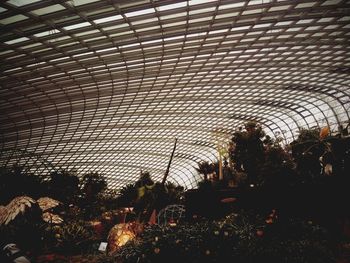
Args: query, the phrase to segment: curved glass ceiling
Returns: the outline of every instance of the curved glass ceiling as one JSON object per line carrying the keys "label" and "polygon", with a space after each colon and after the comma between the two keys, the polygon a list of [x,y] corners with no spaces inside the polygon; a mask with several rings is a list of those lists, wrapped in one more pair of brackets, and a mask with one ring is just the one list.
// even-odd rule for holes
{"label": "curved glass ceiling", "polygon": [[195,170],[199,161],[217,159],[217,142],[225,141],[235,129],[247,120],[255,120],[261,123],[270,135],[282,137],[285,143],[290,142],[301,128],[330,126],[334,132],[341,123],[349,120],[350,92],[350,0],[304,1],[261,0],[257,1],[219,1],[205,0],[183,1],[164,1],[146,0],[138,1],[72,0],[68,1],[10,0],[0,2],[0,136],[1,165],[9,166],[17,162],[31,168],[31,172],[42,173],[62,168],[76,171],[80,174],[95,170],[108,177],[110,188],[119,188],[139,178],[140,170],[149,171],[155,180],[160,180],[165,172],[175,138],[179,140],[168,180],[192,188],[200,177]]}

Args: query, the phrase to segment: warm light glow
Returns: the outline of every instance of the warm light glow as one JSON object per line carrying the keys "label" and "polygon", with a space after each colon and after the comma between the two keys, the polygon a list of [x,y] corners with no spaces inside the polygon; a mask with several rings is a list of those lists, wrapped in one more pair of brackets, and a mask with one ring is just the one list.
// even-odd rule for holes
{"label": "warm light glow", "polygon": [[116,245],[120,247],[126,244],[126,243],[134,238],[134,234],[130,231],[128,231],[123,233],[117,238]]}
{"label": "warm light glow", "polygon": [[122,246],[123,246],[129,241],[133,240],[136,236],[131,223],[121,223],[123,224],[118,224],[113,227],[110,231],[107,240],[108,238],[108,253],[112,253],[116,251]]}

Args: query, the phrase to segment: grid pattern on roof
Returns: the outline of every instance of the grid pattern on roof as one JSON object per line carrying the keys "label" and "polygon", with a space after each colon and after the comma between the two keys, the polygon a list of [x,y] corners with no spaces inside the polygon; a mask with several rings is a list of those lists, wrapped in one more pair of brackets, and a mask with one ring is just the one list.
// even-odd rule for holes
{"label": "grid pattern on roof", "polygon": [[231,133],[246,120],[256,120],[264,126],[270,135],[282,137],[285,143],[292,141],[300,128],[329,125],[333,131],[340,124],[349,120],[350,92],[350,0],[295,0],[217,1],[213,0],[169,1],[140,0],[134,1],[80,0],[8,0],[0,3],[0,138],[1,165],[10,165],[19,161],[39,174],[59,168],[74,169],[80,174],[96,170],[108,177],[110,188],[119,188],[136,179],[142,169],[149,171],[157,181],[164,173],[172,148],[174,137],[178,137],[178,145],[168,180],[190,188],[195,187],[199,177],[195,170],[196,163],[202,160],[216,160],[216,142],[229,138]]}

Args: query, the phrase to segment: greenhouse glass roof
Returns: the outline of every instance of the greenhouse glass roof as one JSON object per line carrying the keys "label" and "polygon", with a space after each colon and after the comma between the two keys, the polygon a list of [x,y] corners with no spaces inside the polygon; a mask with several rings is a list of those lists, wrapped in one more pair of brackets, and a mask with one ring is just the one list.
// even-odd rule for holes
{"label": "greenhouse glass roof", "polygon": [[216,1],[211,0],[171,1],[142,0],[138,1],[95,0],[10,0],[0,2],[0,165],[9,166],[19,162],[38,174],[60,169],[74,170],[80,175],[94,170],[108,177],[110,188],[119,188],[139,177],[141,171],[149,171],[156,180],[160,180],[165,172],[176,136],[178,143],[168,180],[191,188],[196,186],[199,176],[195,169],[200,161],[217,160],[217,145],[225,143],[236,129],[249,119],[259,122],[271,136],[281,137],[285,144],[293,140],[301,128],[330,126],[334,133],[339,125],[349,120],[350,92],[350,0],[329,0],[325,1],[297,0]]}

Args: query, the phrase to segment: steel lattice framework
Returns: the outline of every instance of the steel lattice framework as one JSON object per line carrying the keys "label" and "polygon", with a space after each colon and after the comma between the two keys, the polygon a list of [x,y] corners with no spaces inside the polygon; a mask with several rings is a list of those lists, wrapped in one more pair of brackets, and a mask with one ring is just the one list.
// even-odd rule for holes
{"label": "steel lattice framework", "polygon": [[150,0],[134,1],[98,0],[10,0],[0,2],[0,126],[0,164],[7,166],[19,162],[30,167],[37,174],[61,168],[74,169],[80,174],[95,170],[108,177],[110,187],[119,188],[139,177],[140,170],[149,171],[155,180],[160,179],[165,171],[175,137],[179,138],[178,145],[168,180],[192,188],[200,176],[194,170],[200,160],[215,160],[217,143],[228,138],[232,132],[246,120],[257,120],[272,136],[282,136],[284,142],[292,141],[300,128],[330,126],[333,131],[340,124],[349,120],[350,92],[350,0],[304,1],[290,0],[227,1],[223,0],[163,1]]}

